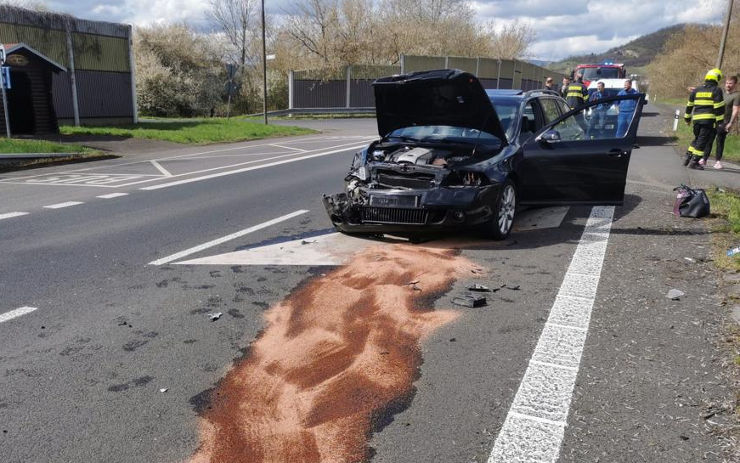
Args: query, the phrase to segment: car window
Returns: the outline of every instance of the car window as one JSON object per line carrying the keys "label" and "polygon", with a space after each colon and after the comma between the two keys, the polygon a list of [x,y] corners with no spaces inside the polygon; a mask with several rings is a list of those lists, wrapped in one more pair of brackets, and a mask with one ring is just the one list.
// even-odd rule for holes
{"label": "car window", "polygon": [[561,141],[593,140],[622,138],[626,136],[633,121],[638,108],[638,97],[609,101],[602,103],[593,102],[554,125],[551,129],[558,132]]}
{"label": "car window", "polygon": [[542,106],[544,114],[546,124],[554,121],[560,117],[560,112],[557,105],[556,100],[549,98],[541,98],[540,102]]}
{"label": "car window", "polygon": [[559,100],[555,100],[561,111],[561,115],[566,113],[570,111],[571,110],[564,101]]}
{"label": "car window", "polygon": [[537,132],[541,125],[538,121],[536,104],[534,100],[530,100],[524,107],[521,118],[520,139],[521,142],[532,136]]}
{"label": "car window", "polygon": [[515,127],[513,123],[519,112],[519,108],[521,101],[520,99],[510,98],[493,98],[491,99],[502,126],[509,140],[514,136],[513,131]]}

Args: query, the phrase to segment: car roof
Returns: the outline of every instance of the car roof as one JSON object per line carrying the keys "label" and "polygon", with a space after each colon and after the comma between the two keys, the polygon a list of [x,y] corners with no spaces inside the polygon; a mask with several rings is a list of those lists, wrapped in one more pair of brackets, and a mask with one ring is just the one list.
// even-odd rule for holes
{"label": "car roof", "polygon": [[484,89],[489,98],[500,98],[504,97],[513,98],[527,98],[545,96],[547,95],[559,97],[557,92],[551,90],[541,89],[530,90],[510,89]]}

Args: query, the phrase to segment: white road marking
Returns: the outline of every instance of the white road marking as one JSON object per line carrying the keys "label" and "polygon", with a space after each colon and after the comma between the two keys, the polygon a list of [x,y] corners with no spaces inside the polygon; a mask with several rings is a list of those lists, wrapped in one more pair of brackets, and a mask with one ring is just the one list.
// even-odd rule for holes
{"label": "white road marking", "polygon": [[614,206],[593,208],[535,350],[487,463],[529,462],[556,462],[559,456],[573,392],[587,334],[614,213]]}
{"label": "white road marking", "polygon": [[0,220],[5,219],[7,219],[22,216],[30,214],[27,212],[9,212],[11,213],[6,213],[0,214]]}
{"label": "white road marking", "polygon": [[243,250],[179,262],[176,264],[195,265],[291,265],[316,266],[336,266],[346,264],[352,255],[360,251],[365,247],[371,245],[377,245],[380,241],[354,237],[340,233],[330,233],[322,235]]}
{"label": "white road marking", "polygon": [[161,166],[158,161],[154,160],[151,160],[150,163],[159,171],[166,177],[172,177],[173,175],[168,171]]}
{"label": "white road marking", "polygon": [[155,190],[189,183],[196,182],[229,175],[285,164],[338,153],[361,148],[365,145],[361,145],[351,146],[329,151],[278,161],[273,162],[256,166],[252,166],[224,172],[215,173],[199,177],[190,178],[162,184],[144,187],[140,190]]}
{"label": "white road marking", "polygon": [[229,241],[290,219],[308,212],[308,210],[298,210],[293,212],[234,233],[208,242],[185,250],[157,260],[150,262],[149,265],[162,265],[187,256],[192,254]]}
{"label": "white road marking", "polygon": [[97,198],[106,199],[110,199],[119,197],[126,196],[129,194],[127,193],[109,193],[111,194],[99,195],[101,196],[96,196]]}
{"label": "white road marking", "polygon": [[[158,161],[169,160],[203,155],[207,154],[224,152],[228,151],[245,150],[251,148],[269,146],[273,143],[265,142],[264,143],[236,146],[205,151],[164,157],[153,159]],[[331,138],[310,135],[312,136],[308,136],[286,140],[284,144],[291,143],[316,142],[325,142]],[[118,163],[113,163],[107,167],[113,168],[137,164],[148,163],[150,160],[137,160]],[[49,174],[36,174],[36,175],[13,177],[6,180],[0,180],[0,183],[10,183],[14,180],[26,179],[45,175]],[[63,174],[91,171],[99,167],[89,167],[63,171],[58,173]],[[344,138],[378,138],[378,135],[360,136],[349,136]],[[243,153],[248,155],[253,153]],[[158,154],[165,154],[164,152]]]}
{"label": "white road marking", "polygon": [[308,150],[286,146],[278,144],[272,144],[271,146],[285,149],[294,150],[300,152],[307,152]]}
{"label": "white road marking", "polygon": [[31,307],[25,306],[10,311],[2,314],[0,314],[0,323],[6,322],[10,320],[32,312],[38,309],[35,307]]}
{"label": "white road marking", "polygon": [[43,205],[44,208],[53,209],[57,209],[69,207],[77,205],[84,204],[83,202],[75,201],[70,201],[66,202],[60,203],[44,206]]}

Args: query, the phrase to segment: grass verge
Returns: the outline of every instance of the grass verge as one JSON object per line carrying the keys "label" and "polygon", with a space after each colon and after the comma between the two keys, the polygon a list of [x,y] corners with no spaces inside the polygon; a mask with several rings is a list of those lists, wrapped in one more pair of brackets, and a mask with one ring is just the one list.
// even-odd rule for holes
{"label": "grass verge", "polygon": [[141,122],[135,125],[115,127],[78,127],[66,126],[60,127],[60,133],[67,135],[102,135],[153,139],[185,144],[200,144],[243,141],[270,137],[308,134],[317,132],[308,129],[290,126],[264,125],[260,123],[237,119],[213,118],[211,119],[191,119]]}
{"label": "grass verge", "polygon": [[[740,162],[740,135],[730,133],[725,140],[725,145],[723,155],[723,160],[727,160],[733,162]],[[693,128],[687,125],[682,120],[679,121],[678,130],[676,134],[678,137],[678,144],[680,149],[685,150],[694,137],[693,132]],[[709,159],[714,159],[715,150],[716,146],[713,146],[712,152]]]}
{"label": "grass verge", "polygon": [[727,257],[727,251],[736,247],[740,246],[740,195],[735,191],[720,189],[706,190],[710,200],[712,215],[715,219],[711,225],[714,249],[713,256],[716,266],[722,270],[735,271],[740,271],[740,253]]}
{"label": "grass verge", "polygon": [[0,158],[4,155],[30,153],[90,153],[95,151],[79,145],[71,144],[63,144],[51,142],[43,140],[33,140],[0,138]]}

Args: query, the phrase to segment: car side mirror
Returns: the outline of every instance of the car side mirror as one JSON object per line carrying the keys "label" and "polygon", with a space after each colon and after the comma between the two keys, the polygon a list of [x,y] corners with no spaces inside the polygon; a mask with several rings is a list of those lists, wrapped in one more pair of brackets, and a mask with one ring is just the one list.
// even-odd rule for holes
{"label": "car side mirror", "polygon": [[547,143],[561,142],[561,138],[558,130],[550,129],[540,135],[537,139],[537,141]]}

